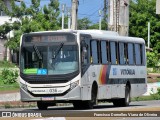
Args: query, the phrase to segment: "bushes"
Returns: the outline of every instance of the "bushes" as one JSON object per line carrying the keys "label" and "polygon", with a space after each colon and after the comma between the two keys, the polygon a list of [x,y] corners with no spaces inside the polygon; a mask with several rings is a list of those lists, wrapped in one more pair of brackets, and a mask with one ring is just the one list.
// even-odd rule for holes
{"label": "bushes", "polygon": [[150,96],[143,96],[132,98],[132,101],[143,101],[156,100],[160,100],[160,88],[157,89],[158,92],[154,94],[150,94]]}
{"label": "bushes", "polygon": [[0,61],[0,67],[3,68],[7,68],[5,67],[9,68],[13,68],[17,66],[16,65],[10,62],[6,61]]}
{"label": "bushes", "polygon": [[2,75],[2,80],[4,84],[11,84],[15,83],[17,78],[18,78],[18,71],[14,70],[7,69],[3,69],[1,75],[2,73],[1,77]]}
{"label": "bushes", "polygon": [[153,94],[151,94],[151,97],[155,100],[160,100],[160,88],[158,88],[157,91],[157,93]]}

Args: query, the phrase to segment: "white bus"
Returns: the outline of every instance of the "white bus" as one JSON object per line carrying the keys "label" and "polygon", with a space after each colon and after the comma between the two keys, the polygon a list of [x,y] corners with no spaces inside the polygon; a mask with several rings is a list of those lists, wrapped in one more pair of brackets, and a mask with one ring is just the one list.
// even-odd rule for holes
{"label": "white bus", "polygon": [[116,106],[128,106],[132,97],[136,97],[144,94],[147,90],[146,56],[145,51],[145,41],[141,38],[131,37],[127,37],[119,36],[116,32],[96,30],[61,30],[57,31],[35,32],[31,33],[23,34],[21,38],[20,47],[20,85],[21,101],[26,102],[37,102],[38,109],[45,109],[58,103],[73,103],[73,105],[76,109],[83,108],[88,109],[92,109],[95,104],[99,101],[105,101],[112,102]]}

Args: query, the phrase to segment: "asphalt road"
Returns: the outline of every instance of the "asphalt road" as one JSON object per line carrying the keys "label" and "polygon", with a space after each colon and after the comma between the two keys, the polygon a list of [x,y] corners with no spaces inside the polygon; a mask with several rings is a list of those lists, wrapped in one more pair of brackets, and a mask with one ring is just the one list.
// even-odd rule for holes
{"label": "asphalt road", "polygon": [[[41,116],[48,120],[56,120],[55,117],[64,117],[61,119],[57,119],[60,120],[85,120],[87,117],[87,120],[159,120],[160,118],[160,100],[157,100],[153,101],[147,101],[131,102],[129,107],[114,107],[112,103],[102,103],[94,107],[94,109],[90,110],[89,109],[85,110],[78,110],[73,108],[73,106],[63,106],[59,107],[55,106],[53,107],[49,107],[48,110],[39,110],[36,108],[20,108],[0,109],[0,117],[2,114],[2,112],[7,112],[11,113],[11,116],[16,118],[11,118],[9,118],[13,120],[14,119],[18,120],[19,119],[23,117],[23,120],[26,120],[28,116],[35,115],[34,117],[37,117],[34,119],[39,120],[36,118],[41,118],[41,120],[42,120]],[[0,119],[4,119],[5,118],[0,118]],[[18,119],[17,118],[18,115]]]}

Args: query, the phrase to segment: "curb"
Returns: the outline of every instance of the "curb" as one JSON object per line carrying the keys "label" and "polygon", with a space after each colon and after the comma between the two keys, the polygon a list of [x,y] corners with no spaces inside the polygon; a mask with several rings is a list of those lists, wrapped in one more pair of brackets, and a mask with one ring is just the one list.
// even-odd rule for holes
{"label": "curb", "polygon": [[18,92],[14,93],[12,93],[0,94],[0,102],[4,102],[5,100],[5,102],[14,101],[20,101],[20,93]]}
{"label": "curb", "polygon": [[37,104],[35,102],[31,102],[27,103],[29,102],[14,101],[8,101],[6,102],[0,102],[0,108],[25,108],[36,107]]}

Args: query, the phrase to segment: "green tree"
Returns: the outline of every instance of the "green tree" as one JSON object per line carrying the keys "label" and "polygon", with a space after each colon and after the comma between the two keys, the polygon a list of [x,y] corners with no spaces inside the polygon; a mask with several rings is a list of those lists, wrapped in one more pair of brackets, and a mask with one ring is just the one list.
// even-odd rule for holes
{"label": "green tree", "polygon": [[148,24],[149,21],[151,25],[151,30],[150,34],[151,38],[151,44],[150,46],[156,50],[160,51],[160,47],[156,45],[160,40],[160,20],[160,15],[157,15],[156,12],[156,0],[131,0],[130,5],[130,12],[129,31],[130,36],[143,37],[146,41],[147,44],[148,28],[147,26]]}
{"label": "green tree", "polygon": [[[64,16],[64,29],[68,29],[68,17],[66,16]],[[59,17],[58,21],[59,21],[60,30],[62,27],[62,17]]]}
{"label": "green tree", "polygon": [[81,30],[85,30],[89,28],[91,23],[91,21],[87,18],[85,17],[81,19],[78,19],[78,29]]}
{"label": "green tree", "polygon": [[[102,30],[106,30],[107,26],[108,26],[107,22],[103,19],[101,23],[101,28]],[[99,29],[99,23],[95,23],[95,24],[90,25],[89,29]]]}
{"label": "green tree", "polygon": [[157,57],[158,52],[156,51],[152,51],[154,52],[147,52],[147,67],[155,67],[158,63],[158,55]]}
{"label": "green tree", "polygon": [[12,24],[7,23],[1,26],[0,27],[0,36],[5,38],[7,33],[12,30],[14,30],[14,38],[11,38],[10,41],[8,41],[6,45],[11,49],[12,49],[16,50],[19,45],[20,36],[24,33],[26,33],[38,31],[52,30],[56,30],[60,28],[60,24],[58,20],[58,17],[60,13],[59,8],[59,4],[58,0],[50,0],[50,2],[47,7],[46,5],[40,8],[40,0],[31,0],[31,5],[28,7],[27,8],[25,2],[22,1],[20,4],[21,5],[17,5],[14,0],[11,0],[11,5],[12,11],[9,11],[4,4],[2,0],[0,0],[1,5],[3,10],[6,14],[12,18],[17,18],[17,21],[16,21]]}
{"label": "green tree", "polygon": [[160,19],[160,15],[157,15],[156,12],[156,0],[131,0],[130,5],[130,11],[129,32],[130,36],[133,36],[140,37],[144,38],[146,43],[147,43],[148,38],[148,22],[150,22],[150,47],[153,48],[153,52],[147,52],[147,66],[150,67],[154,67],[158,64],[160,57],[159,52],[160,54]]}
{"label": "green tree", "polygon": [[[79,19],[78,22],[78,29],[82,30],[87,29],[99,29],[99,23],[92,23],[89,19],[85,17],[86,18]],[[105,22],[103,18],[101,25],[102,29],[101,27],[102,30],[106,30],[107,24],[106,20]]]}
{"label": "green tree", "polygon": [[99,29],[99,23],[96,23],[91,25],[90,24],[89,29]]}

